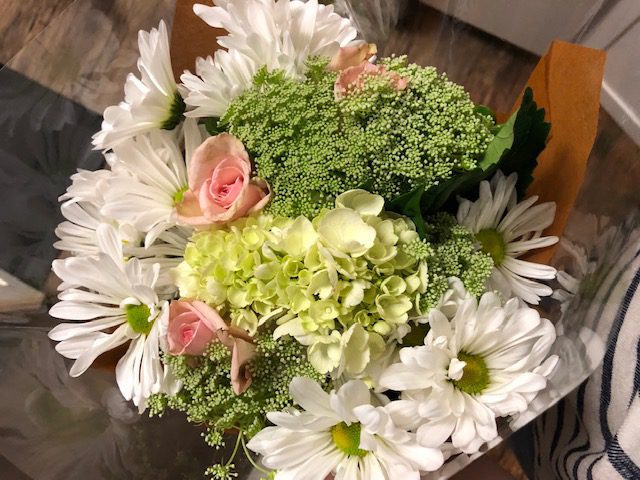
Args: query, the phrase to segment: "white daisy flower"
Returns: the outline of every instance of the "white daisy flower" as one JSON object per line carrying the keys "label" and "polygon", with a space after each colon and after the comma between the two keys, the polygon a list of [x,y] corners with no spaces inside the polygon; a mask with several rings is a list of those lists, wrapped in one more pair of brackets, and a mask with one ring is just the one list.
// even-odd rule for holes
{"label": "white daisy flower", "polygon": [[100,246],[98,240],[98,227],[105,224],[112,225],[123,249],[123,254],[126,258],[135,257],[143,264],[150,265],[157,264],[159,268],[159,275],[155,287],[157,293],[163,297],[170,298],[177,290],[171,273],[183,260],[184,252],[192,232],[191,228],[177,226],[171,229],[160,233],[151,246],[143,246],[142,241],[144,235],[139,232],[130,224],[121,224],[111,219],[104,217],[92,203],[68,201],[61,206],[61,211],[67,220],[58,225],[55,232],[60,240],[54,243],[54,247],[60,250],[69,252],[75,255],[94,255],[100,252]]}
{"label": "white daisy flower", "polygon": [[160,357],[160,343],[168,324],[168,302],[160,301],[154,289],[159,273],[159,266],[145,267],[135,258],[124,263],[122,244],[112,226],[102,225],[97,229],[100,252],[94,256],[75,257],[54,261],[53,270],[63,282],[60,287],[59,302],[51,308],[50,313],[53,317],[70,320],[74,323],[61,323],[51,330],[48,337],[59,342],[55,349],[64,356],[75,360],[70,372],[71,377],[79,376],[88,369],[98,356],[123,344],[130,343],[127,352],[120,360],[116,368],[116,379],[123,396],[128,400],[133,400],[142,412],[148,398],[152,393],[177,391],[179,385],[162,363]]}
{"label": "white daisy flower", "polygon": [[435,471],[443,464],[443,454],[439,449],[421,447],[415,441],[415,435],[397,428],[384,408],[372,406],[370,393],[364,382],[357,380],[349,381],[337,390],[327,393],[316,383],[309,379],[298,377],[291,382],[290,391],[294,400],[304,411],[291,408],[288,412],[270,413],[266,416],[275,426],[265,428],[250,440],[247,447],[263,455],[263,464],[268,468],[277,469],[276,480],[323,480],[333,472],[336,480],[410,479],[419,480],[421,471]]}
{"label": "white daisy flower", "polygon": [[126,99],[118,105],[108,107],[105,111],[101,130],[93,136],[93,143],[96,149],[109,149],[126,139],[156,129],[173,129],[180,123],[185,106],[172,72],[168,37],[165,22],[161,21],[158,28],[148,32],[140,31],[138,38],[140,57],[138,61],[139,78],[132,74],[127,77],[124,89]]}
{"label": "white daisy flower", "polygon": [[60,250],[69,252],[75,255],[89,255],[98,253],[99,249],[96,232],[98,226],[104,223],[110,224],[118,231],[118,235],[124,244],[138,244],[143,236],[131,224],[125,223],[120,224],[113,219],[107,217],[100,212],[104,202],[105,193],[109,190],[111,181],[115,174],[109,170],[102,170],[92,171],[80,170],[71,177],[72,182],[65,193],[58,198],[64,202],[61,206],[61,213],[66,220],[58,225],[55,232],[60,241],[54,242],[54,247]]}
{"label": "white daisy flower", "polygon": [[78,169],[78,171],[70,177],[72,182],[64,194],[58,198],[59,201],[88,202],[95,204],[102,204],[104,197],[104,193],[109,189],[109,181],[113,175],[111,171],[104,169],[93,171]]}
{"label": "white daisy flower", "polygon": [[[105,193],[105,201],[100,213],[121,223],[132,224],[137,230],[146,233],[144,243],[148,248],[161,233],[177,225],[178,219],[176,208],[188,188],[187,171],[187,163],[175,136],[172,132],[152,131],[148,135],[135,137],[115,146],[109,160],[114,176],[111,180],[109,188]],[[185,144],[201,143],[200,131],[193,119],[189,124],[184,124]],[[186,151],[186,158],[190,158],[192,152]]]}
{"label": "white daisy flower", "polygon": [[58,250],[67,251],[75,255],[92,255],[99,252],[99,246],[97,240],[97,230],[100,224],[110,224],[117,229],[118,236],[123,244],[130,245],[138,245],[142,238],[142,234],[130,224],[120,224],[106,217],[100,213],[100,207],[90,202],[79,202],[72,200],[61,204],[61,214],[67,219],[56,227],[55,233],[59,240],[53,244]]}
{"label": "white daisy flower", "polygon": [[552,289],[536,280],[550,280],[556,276],[556,269],[550,266],[530,262],[517,258],[531,250],[546,247],[556,243],[559,239],[554,236],[541,237],[542,231],[553,223],[555,212],[555,203],[551,202],[535,205],[538,196],[530,197],[518,203],[516,193],[517,174],[513,173],[507,178],[499,170],[490,181],[484,181],[480,183],[479,199],[474,202],[459,198],[460,205],[457,214],[458,223],[466,227],[474,233],[483,250],[492,256],[495,266],[487,283],[487,289],[499,291],[505,298],[516,296],[531,304],[539,304],[540,297],[552,295]]}
{"label": "white daisy flower", "polygon": [[227,30],[229,35],[219,38],[218,43],[229,51],[216,53],[214,59],[199,60],[196,72],[202,79],[190,73],[183,74],[181,80],[189,92],[185,100],[185,104],[196,108],[186,115],[222,117],[232,100],[250,86],[253,77],[260,67],[265,66],[270,70],[281,69],[291,78],[300,78],[305,71],[305,60],[311,56],[332,56],[337,53],[340,47],[349,45],[357,37],[357,31],[350,21],[335,13],[332,6],[318,4],[317,0],[303,1],[247,0],[214,0],[215,6],[194,4],[194,12],[210,26]]}
{"label": "white daisy flower", "polygon": [[[155,291],[162,296],[167,298],[173,295],[177,289],[171,277],[171,272],[183,259],[184,251],[192,231],[191,227],[173,226],[168,230],[160,232],[150,245],[143,245],[145,234],[128,221],[117,220],[104,214],[105,194],[120,177],[109,170],[99,170],[94,172],[80,171],[72,177],[72,184],[60,198],[65,201],[61,206],[61,212],[66,220],[58,225],[55,232],[59,239],[54,245],[57,249],[70,252],[74,255],[94,255],[100,252],[97,230],[100,225],[107,224],[113,227],[122,246],[124,256],[137,258],[145,265],[159,264],[160,272]],[[191,153],[195,146],[187,144],[187,152]]]}
{"label": "white daisy flower", "polygon": [[125,257],[134,257],[140,260],[141,264],[150,266],[154,265],[158,265],[159,269],[158,279],[155,286],[155,290],[161,298],[172,298],[178,291],[173,275],[173,270],[184,261],[184,253],[190,238],[193,232],[193,228],[187,227],[177,226],[159,234],[152,245],[146,247],[143,245],[124,244],[123,249]]}
{"label": "white daisy flower", "polygon": [[425,338],[423,346],[400,349],[400,362],[391,366],[381,375],[380,384],[386,388],[402,392],[400,399],[385,406],[399,427],[416,431],[418,442],[424,446],[439,446],[450,437],[454,446],[466,453],[474,453],[486,442],[497,436],[496,417],[510,415],[525,411],[537,393],[544,388],[557,360],[556,356],[547,357],[555,338],[555,330],[550,321],[540,318],[537,311],[526,306],[517,298],[510,299],[503,306],[498,295],[489,291],[482,296],[479,303],[472,297],[461,301],[451,321],[442,311],[433,308],[429,315],[430,330]]}
{"label": "white daisy flower", "polygon": [[249,88],[252,84],[254,76],[260,65],[251,59],[236,51],[217,50],[213,57],[201,58],[196,58],[196,75],[187,71],[180,77],[183,84],[189,92],[185,102],[193,108],[184,114],[188,117],[220,117],[224,115],[230,102]]}

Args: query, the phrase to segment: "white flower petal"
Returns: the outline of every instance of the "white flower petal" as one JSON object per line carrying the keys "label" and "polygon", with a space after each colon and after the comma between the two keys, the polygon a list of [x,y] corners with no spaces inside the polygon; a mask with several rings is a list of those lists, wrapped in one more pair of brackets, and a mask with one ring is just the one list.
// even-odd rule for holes
{"label": "white flower petal", "polygon": [[131,74],[127,78],[125,85],[125,101],[118,105],[108,107],[105,111],[101,131],[95,134],[93,138],[94,146],[98,149],[106,150],[132,137],[161,127],[171,116],[171,109],[178,91],[172,72],[169,50],[169,43],[166,25],[162,20],[157,29],[153,29],[149,32],[140,31],[138,40],[140,55],[138,66],[141,75],[140,79]]}
{"label": "white flower petal", "polygon": [[293,400],[307,411],[317,416],[323,416],[331,418],[337,418],[337,417],[330,405],[329,394],[323,391],[319,385],[311,379],[303,377],[295,377],[290,384],[290,393]]}
{"label": "white flower petal", "polygon": [[111,334],[104,334],[103,336],[97,337],[91,346],[90,349],[79,355],[70,370],[69,375],[72,377],[77,377],[86,371],[98,356],[127,342],[129,339],[124,333],[126,325],[123,325]]}

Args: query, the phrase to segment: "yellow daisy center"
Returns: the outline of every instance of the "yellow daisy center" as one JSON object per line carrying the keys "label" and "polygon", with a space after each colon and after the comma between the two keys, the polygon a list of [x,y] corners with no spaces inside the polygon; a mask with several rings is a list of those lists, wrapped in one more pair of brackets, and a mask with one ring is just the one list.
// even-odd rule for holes
{"label": "yellow daisy center", "polygon": [[483,251],[489,254],[492,258],[495,265],[499,266],[505,258],[506,252],[506,246],[502,234],[494,229],[486,229],[479,231],[476,235],[476,239],[480,242]]}
{"label": "yellow daisy center", "polygon": [[458,380],[452,380],[455,387],[464,392],[473,395],[479,394],[483,392],[489,384],[490,379],[488,369],[484,360],[481,356],[477,355],[468,354],[464,352],[460,352],[457,359],[466,363],[463,369],[463,376]]}
{"label": "yellow daisy center", "polygon": [[153,323],[149,319],[151,313],[149,308],[146,304],[134,305],[129,304],[124,306],[125,314],[127,321],[133,330],[138,333],[147,335],[151,330]]}
{"label": "yellow daisy center", "polygon": [[350,426],[343,422],[331,427],[331,434],[334,443],[339,450],[350,456],[364,457],[369,452],[359,448],[360,443],[361,427],[360,423],[352,423]]}
{"label": "yellow daisy center", "polygon": [[170,110],[166,119],[161,123],[160,128],[168,130],[172,130],[179,124],[182,119],[186,106],[183,99],[181,95],[176,91],[171,105]]}
{"label": "yellow daisy center", "polygon": [[188,186],[184,186],[174,194],[173,199],[174,205],[176,205],[182,202],[184,198],[184,195],[188,189]]}

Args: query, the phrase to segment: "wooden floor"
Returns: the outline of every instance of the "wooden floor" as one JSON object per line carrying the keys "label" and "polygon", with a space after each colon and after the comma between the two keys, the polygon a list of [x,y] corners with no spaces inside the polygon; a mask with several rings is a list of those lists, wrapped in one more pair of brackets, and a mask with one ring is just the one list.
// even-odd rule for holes
{"label": "wooden floor", "polygon": [[524,87],[530,73],[538,62],[539,57],[512,46],[498,39],[423,5],[416,0],[410,0],[404,19],[391,35],[388,42],[384,47],[384,54],[405,53],[410,61],[423,65],[431,65],[446,73],[450,80],[464,85],[474,102],[490,106],[496,111],[509,111],[513,103]]}
{"label": "wooden floor", "polygon": [[6,64],[11,58],[15,56],[22,47],[39,33],[55,18],[75,0],[2,0],[2,15],[0,15],[0,64]]}
{"label": "wooden floor", "polygon": [[[538,59],[535,55],[528,53],[424,6],[416,0],[410,0],[406,17],[391,35],[382,52],[406,53],[411,61],[424,65],[432,65],[447,73],[451,80],[465,85],[475,102],[491,106],[497,111],[508,111],[525,84]],[[0,64],[5,63],[15,55],[25,43],[34,38],[50,22],[63,13],[74,0],[3,0],[3,14],[0,18]],[[610,162],[612,154],[617,161],[638,157],[640,150],[603,110],[599,128],[600,132],[591,161],[606,165],[605,156]],[[517,480],[526,479],[511,451],[504,447],[499,447],[490,455]],[[593,169],[587,178],[587,182],[596,183],[599,169]],[[144,7],[133,10],[139,14],[146,13]],[[463,473],[459,478],[470,478]],[[606,189],[611,182],[602,185]],[[91,39],[87,37],[86,42],[90,44]]]}

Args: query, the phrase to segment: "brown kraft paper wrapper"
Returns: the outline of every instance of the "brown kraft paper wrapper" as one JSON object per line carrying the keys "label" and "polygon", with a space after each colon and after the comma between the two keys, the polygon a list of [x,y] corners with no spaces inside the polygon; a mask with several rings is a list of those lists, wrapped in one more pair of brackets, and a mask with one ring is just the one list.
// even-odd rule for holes
{"label": "brown kraft paper wrapper", "polygon": [[225,30],[210,27],[193,12],[193,5],[197,3],[212,4],[206,0],[177,0],[173,25],[170,41],[170,53],[174,75],[177,81],[182,73],[187,70],[195,73],[195,61],[197,57],[206,57],[212,55],[219,47],[216,41],[217,37],[226,34]]}
{"label": "brown kraft paper wrapper", "polygon": [[[549,50],[541,59],[526,84],[532,88],[535,102],[545,110],[545,119],[552,124],[546,147],[538,158],[538,165],[534,172],[534,180],[527,191],[527,195],[538,195],[541,202],[556,201],[556,215],[554,223],[545,231],[544,235],[562,235],[583,182],[589,156],[596,137],[600,104],[600,95],[606,52],[560,41],[553,41]],[[526,260],[549,265],[557,248],[558,244],[525,255]],[[517,99],[513,111],[518,108],[521,99]]]}

